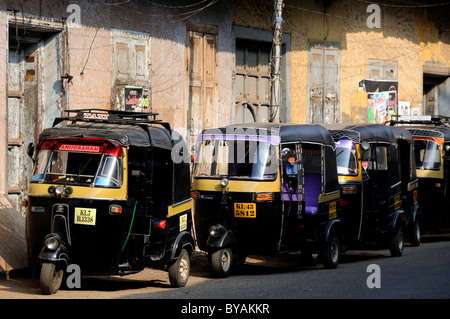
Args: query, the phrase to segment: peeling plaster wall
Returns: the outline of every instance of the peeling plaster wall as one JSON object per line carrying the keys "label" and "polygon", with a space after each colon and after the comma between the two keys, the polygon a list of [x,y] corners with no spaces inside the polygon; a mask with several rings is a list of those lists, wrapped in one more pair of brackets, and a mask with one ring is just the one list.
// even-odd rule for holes
{"label": "peeling plaster wall", "polygon": [[[187,74],[186,41],[186,27],[184,22],[176,24],[165,21],[154,25],[152,36],[151,78],[152,82],[152,106],[154,111],[160,113],[161,118],[171,122],[173,127],[184,136],[187,125],[189,79]],[[217,84],[217,110],[215,126],[231,124],[232,88],[232,72],[234,61],[231,27],[231,5],[229,1],[221,1],[214,6],[214,10],[207,11],[203,14],[194,16],[187,21],[197,24],[218,26]]]}
{"label": "peeling plaster wall", "polygon": [[177,15],[178,11],[174,9],[151,5],[144,0],[127,2],[120,5],[110,5],[101,1],[31,1],[9,0],[0,6],[0,10],[13,8],[19,12],[49,17],[66,18],[72,13],[66,11],[69,4],[77,4],[80,8],[81,25],[68,28],[68,71],[74,78],[66,87],[67,100],[71,109],[92,108],[111,108],[111,83],[112,79],[111,58],[111,28],[128,30],[148,33],[150,38],[151,66],[151,105],[154,112],[160,113],[160,118],[171,123],[173,127],[183,129],[187,128],[187,77],[185,55],[186,29],[185,22],[219,26],[217,83],[218,115],[222,124],[231,122],[231,88],[233,59],[231,37],[231,1],[220,1],[185,20],[186,15]]}
{"label": "peeling plaster wall", "polygon": [[[8,59],[8,53],[7,42],[8,44],[7,16],[6,12],[0,10],[0,62],[0,86],[0,136],[2,137],[0,141],[0,158],[5,159],[7,158],[7,144],[8,146],[7,138],[8,134],[7,125],[7,103],[8,99],[7,90],[7,73],[6,62]],[[7,169],[7,164],[5,160],[0,160],[0,192],[5,193],[7,192],[7,177],[6,173]]]}
{"label": "peeling plaster wall", "polygon": [[[69,5],[78,5],[80,9],[80,24],[66,27],[64,37],[67,54],[62,62],[65,69],[73,78],[70,82],[64,81],[63,104],[68,109],[95,108],[111,109],[113,72],[112,67],[111,29],[116,29],[148,33],[150,41],[150,94],[152,111],[160,113],[159,118],[168,123],[186,137],[188,98],[188,90],[187,63],[185,54],[186,46],[186,22],[216,26],[218,30],[217,79],[217,103],[216,126],[223,125],[231,123],[232,92],[232,72],[234,61],[231,21],[231,0],[222,0],[189,15],[182,10],[161,5],[156,6],[146,0],[138,0],[113,4],[99,0],[59,0],[51,1],[29,0],[5,0],[0,3],[0,102],[0,130],[4,139],[0,142],[0,157],[7,158],[7,77],[6,73],[8,57],[8,17],[7,10],[13,10],[20,14],[64,20],[73,13],[67,11]],[[24,236],[24,217],[12,208],[4,206],[0,213],[5,218],[0,218],[0,240],[6,239],[3,230],[9,234],[16,233],[11,239],[12,246],[0,251],[0,272],[12,268],[20,268],[24,267],[23,248],[26,243]],[[0,192],[7,193],[7,164],[0,160]],[[193,9],[188,6],[185,11]]]}

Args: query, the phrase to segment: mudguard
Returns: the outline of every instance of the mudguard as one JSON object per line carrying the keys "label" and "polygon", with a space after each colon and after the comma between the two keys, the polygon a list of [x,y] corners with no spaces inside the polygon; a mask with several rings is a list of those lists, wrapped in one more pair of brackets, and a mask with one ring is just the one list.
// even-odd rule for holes
{"label": "mudguard", "polygon": [[325,236],[324,240],[327,241],[330,239],[330,235],[333,233],[334,234],[339,234],[343,232],[343,222],[339,219],[332,219],[328,224],[325,231]]}
{"label": "mudguard", "polygon": [[195,244],[192,235],[188,232],[184,231],[180,233],[179,233],[177,237],[174,242],[172,252],[171,259],[176,259],[178,258],[180,254],[182,249],[184,248],[188,250],[188,254],[194,250]]}
{"label": "mudguard", "polygon": [[403,210],[404,209],[399,209],[394,212],[391,223],[391,231],[394,232],[396,228],[399,224],[403,226],[404,228],[406,225],[406,221],[405,214]]}
{"label": "mudguard", "polygon": [[232,231],[228,230],[226,230],[220,237],[216,238],[209,236],[206,244],[208,247],[221,248],[227,247],[236,244],[236,240],[234,235]]}
{"label": "mudguard", "polygon": [[422,216],[422,212],[421,207],[417,204],[416,204],[413,209],[413,222],[416,222],[414,221],[419,220],[419,222],[421,222]]}
{"label": "mudguard", "polygon": [[38,259],[42,262],[48,262],[67,267],[69,264],[69,256],[68,251],[64,244],[61,243],[57,249],[55,250],[50,250],[45,247],[43,247],[39,255]]}

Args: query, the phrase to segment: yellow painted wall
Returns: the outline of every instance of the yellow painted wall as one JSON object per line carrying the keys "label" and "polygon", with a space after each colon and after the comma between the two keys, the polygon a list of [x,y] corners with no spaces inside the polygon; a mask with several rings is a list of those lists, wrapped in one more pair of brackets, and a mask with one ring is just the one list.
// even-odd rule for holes
{"label": "yellow painted wall", "polygon": [[[291,34],[291,63],[290,67],[291,77],[291,122],[306,123],[307,107],[308,74],[307,45],[309,40],[340,43],[340,122],[367,122],[367,113],[364,92],[358,91],[358,83],[368,77],[368,59],[397,62],[397,78],[399,85],[398,101],[409,101],[412,107],[422,107],[422,97],[423,77],[422,66],[429,63],[448,67],[450,63],[450,41],[448,32],[438,33],[429,16],[424,16],[424,9],[380,6],[381,28],[368,28],[366,19],[372,14],[366,10],[369,3],[351,0],[334,1],[325,10],[321,1],[303,1],[291,0],[285,2],[283,32]],[[272,26],[272,1],[268,0],[263,4],[246,1],[233,4],[233,24],[248,27],[271,30]]]}

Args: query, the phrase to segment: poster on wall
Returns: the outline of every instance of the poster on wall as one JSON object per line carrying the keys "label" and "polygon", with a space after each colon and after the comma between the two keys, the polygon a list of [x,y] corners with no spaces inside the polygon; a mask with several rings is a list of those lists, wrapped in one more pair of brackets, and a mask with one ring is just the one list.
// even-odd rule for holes
{"label": "poster on wall", "polygon": [[364,80],[359,83],[359,86],[363,88],[367,94],[368,121],[372,123],[384,123],[389,120],[390,120],[392,115],[398,115],[398,81],[388,81]]}
{"label": "poster on wall", "polygon": [[125,87],[123,93],[123,110],[126,111],[143,112],[147,113],[150,112],[149,107],[149,97],[148,90],[144,89],[141,87]]}
{"label": "poster on wall", "polygon": [[411,115],[411,106],[409,101],[399,101],[398,104],[398,115],[403,116],[408,115],[406,116]]}

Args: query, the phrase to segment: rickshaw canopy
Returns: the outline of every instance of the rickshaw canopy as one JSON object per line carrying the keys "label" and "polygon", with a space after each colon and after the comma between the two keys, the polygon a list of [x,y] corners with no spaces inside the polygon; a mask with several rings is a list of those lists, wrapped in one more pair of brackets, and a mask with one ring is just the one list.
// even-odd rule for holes
{"label": "rickshaw canopy", "polygon": [[[123,146],[147,147],[152,146],[170,150],[178,141],[174,141],[170,124],[156,119],[157,113],[146,113],[96,109],[83,109],[79,110],[66,110],[67,114],[76,113],[76,115],[56,118],[52,128],[45,129],[39,136],[39,141],[49,137],[59,138],[70,137],[99,138],[114,140],[118,142]],[[66,126],[58,127],[56,126],[65,120],[72,122]],[[182,140],[180,136],[176,138]]]}
{"label": "rickshaw canopy", "polygon": [[396,138],[391,128],[385,125],[381,124],[363,124],[359,125],[351,124],[347,124],[343,125],[325,125],[331,131],[333,136],[336,140],[342,138],[348,138],[352,140],[357,143],[360,143],[364,141],[371,143],[381,143],[396,144]]}
{"label": "rickshaw canopy", "polygon": [[163,127],[151,126],[147,124],[142,124],[138,126],[121,124],[97,123],[77,123],[62,127],[54,127],[43,130],[39,137],[40,141],[47,138],[65,138],[69,137],[92,138],[102,138],[116,141],[123,146],[149,147],[152,146],[169,150],[172,150],[171,132]]}
{"label": "rickshaw canopy", "polygon": [[244,124],[237,124],[216,128],[203,130],[202,135],[232,134],[234,133],[247,136],[250,138],[250,136],[264,135],[273,138],[272,141],[278,141],[275,137],[279,137],[279,142],[284,143],[292,143],[296,142],[303,143],[311,143],[318,144],[335,148],[334,141],[329,132],[323,127],[319,125],[305,124],[266,123],[248,123]]}
{"label": "rickshaw canopy", "polygon": [[[181,135],[171,129],[169,123],[163,122],[155,119],[158,113],[146,113],[119,111],[98,109],[83,109],[81,110],[67,110],[66,113],[76,113],[75,116],[56,118],[52,127],[43,130],[39,136],[39,144],[46,139],[69,138],[96,138],[117,141],[121,146],[126,147],[130,146],[138,148],[145,148],[152,147],[176,154],[176,157],[172,156],[173,164],[171,180],[173,184],[171,188],[173,194],[172,198],[173,204],[186,200],[190,198],[189,188],[184,187],[189,183],[189,162],[187,159],[189,155],[186,144]],[[72,122],[64,126],[58,126],[58,124],[65,121]]]}

